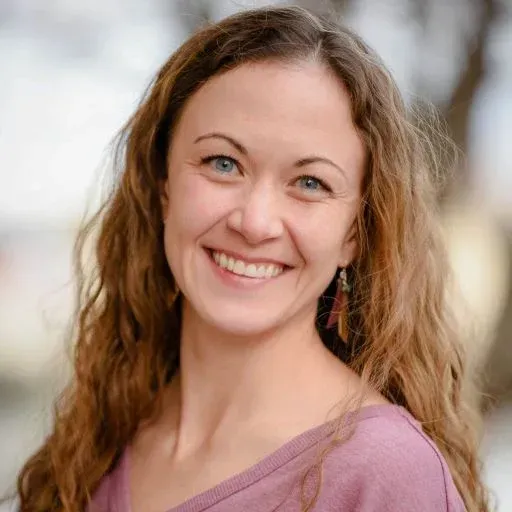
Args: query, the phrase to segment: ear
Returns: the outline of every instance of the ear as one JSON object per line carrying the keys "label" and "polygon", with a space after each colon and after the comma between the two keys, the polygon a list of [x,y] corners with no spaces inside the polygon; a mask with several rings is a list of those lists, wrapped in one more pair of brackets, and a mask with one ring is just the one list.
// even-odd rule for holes
{"label": "ear", "polygon": [[359,245],[358,236],[357,221],[355,218],[351,227],[347,233],[341,249],[339,264],[339,267],[345,268],[357,258],[359,254]]}
{"label": "ear", "polygon": [[169,203],[168,184],[168,179],[159,182],[159,193],[161,206],[162,218],[163,222],[165,223],[167,215],[167,211]]}

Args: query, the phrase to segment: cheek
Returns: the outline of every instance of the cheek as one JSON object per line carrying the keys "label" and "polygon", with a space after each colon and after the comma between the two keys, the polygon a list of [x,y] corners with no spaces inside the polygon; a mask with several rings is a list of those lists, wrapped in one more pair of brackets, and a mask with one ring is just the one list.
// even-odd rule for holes
{"label": "cheek", "polygon": [[203,177],[197,174],[184,175],[173,183],[170,192],[169,205],[167,213],[166,228],[173,232],[176,237],[188,239],[198,237],[218,222],[226,213],[231,202],[227,194],[222,194],[221,188],[209,182]]}
{"label": "cheek", "polygon": [[339,261],[344,240],[349,231],[350,225],[347,211],[342,211],[338,208],[325,208],[327,209],[314,212],[307,212],[303,216],[296,215],[293,221],[292,233],[299,250],[308,265],[314,266],[318,269],[323,267],[330,272],[330,266],[334,270],[337,266]]}

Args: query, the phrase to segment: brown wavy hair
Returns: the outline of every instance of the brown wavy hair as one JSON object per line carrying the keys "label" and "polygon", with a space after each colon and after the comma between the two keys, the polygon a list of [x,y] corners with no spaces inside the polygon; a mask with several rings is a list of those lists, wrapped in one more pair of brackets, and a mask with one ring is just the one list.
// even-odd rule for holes
{"label": "brown wavy hair", "polygon": [[[18,491],[22,512],[82,511],[102,479],[116,464],[125,445],[131,441],[140,423],[154,416],[162,406],[163,391],[179,366],[180,317],[179,301],[171,301],[176,286],[164,255],[160,187],[166,176],[170,140],[185,103],[209,78],[249,62],[314,60],[326,66],[338,76],[350,93],[354,122],[367,148],[368,164],[364,180],[362,205],[358,216],[360,255],[350,269],[355,290],[350,303],[350,349],[345,362],[392,402],[408,408],[446,458],[456,485],[469,512],[488,511],[487,494],[481,480],[477,451],[477,418],[465,396],[464,358],[459,336],[449,313],[446,292],[448,267],[442,244],[436,202],[437,160],[432,145],[411,118],[397,87],[381,60],[358,36],[334,22],[297,7],[272,7],[242,12],[199,30],[171,56],[159,71],[138,108],[117,138],[118,169],[113,190],[99,212],[79,232],[75,255],[78,290],[78,305],[73,339],[75,375],[56,403],[53,429],[40,449],[26,462],[18,477]],[[93,272],[85,272],[84,256],[90,243],[95,248]]]}

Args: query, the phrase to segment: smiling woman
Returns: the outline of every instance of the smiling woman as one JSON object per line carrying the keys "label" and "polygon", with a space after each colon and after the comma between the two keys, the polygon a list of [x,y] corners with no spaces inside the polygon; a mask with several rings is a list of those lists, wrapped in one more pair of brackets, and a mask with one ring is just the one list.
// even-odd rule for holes
{"label": "smiling woman", "polygon": [[78,269],[80,307],[77,322],[75,377],[58,405],[52,434],[21,470],[18,485],[22,511],[253,511],[487,511],[486,493],[480,479],[474,418],[463,398],[464,360],[445,300],[447,269],[436,217],[431,147],[410,122],[395,83],[373,52],[353,33],[301,8],[283,7],[246,11],[200,30],[163,65],[146,97],[120,136],[121,174],[109,200],[79,235],[79,252],[98,224],[97,271],[88,284]]}

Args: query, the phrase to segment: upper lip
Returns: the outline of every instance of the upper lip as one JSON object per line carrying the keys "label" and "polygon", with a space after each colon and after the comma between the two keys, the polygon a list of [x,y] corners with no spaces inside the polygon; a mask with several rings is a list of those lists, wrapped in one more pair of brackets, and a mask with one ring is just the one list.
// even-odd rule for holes
{"label": "upper lip", "polygon": [[272,264],[277,265],[283,267],[287,267],[291,266],[278,260],[266,257],[250,257],[240,253],[234,251],[210,247],[209,250],[215,252],[222,253],[229,257],[246,262],[256,264]]}

